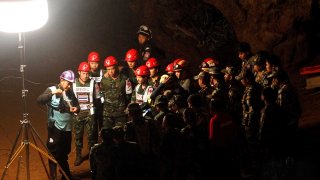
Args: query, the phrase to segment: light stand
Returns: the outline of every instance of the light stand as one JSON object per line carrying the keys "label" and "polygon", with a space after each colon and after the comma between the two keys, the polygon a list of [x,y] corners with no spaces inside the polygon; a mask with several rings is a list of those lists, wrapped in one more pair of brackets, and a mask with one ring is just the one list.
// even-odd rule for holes
{"label": "light stand", "polygon": [[[26,95],[27,95],[28,91],[25,87],[25,77],[24,70],[26,66],[25,63],[25,36],[24,32],[30,31],[38,29],[44,25],[47,21],[48,17],[48,9],[46,0],[31,0],[27,1],[0,1],[0,31],[9,32],[15,32],[19,33],[19,39],[18,48],[20,51],[20,68],[22,83],[22,99],[23,107],[22,120],[20,120],[21,125],[12,147],[11,151],[1,178],[3,180],[9,167],[22,151],[25,147],[26,169],[26,176],[27,180],[30,180],[30,147],[38,151],[42,164],[47,174],[48,178],[50,178],[49,174],[41,155],[45,156],[50,160],[58,165],[63,175],[68,179],[69,179],[65,172],[51,154],[49,155],[49,150],[48,149],[28,119]],[[41,142],[42,146],[46,148],[47,153],[39,148],[36,141],[34,133],[40,142]],[[16,150],[16,148],[20,135],[24,136],[23,137],[20,145]],[[19,161],[17,172],[17,180],[19,176],[19,171],[21,155]],[[29,134],[33,139],[34,143],[29,141]]]}

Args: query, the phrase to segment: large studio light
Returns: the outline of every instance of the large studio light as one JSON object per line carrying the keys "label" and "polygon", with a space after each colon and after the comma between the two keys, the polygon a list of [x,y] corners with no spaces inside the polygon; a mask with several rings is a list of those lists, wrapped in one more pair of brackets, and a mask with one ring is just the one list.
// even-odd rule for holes
{"label": "large studio light", "polygon": [[15,33],[32,31],[40,28],[45,25],[48,19],[48,7],[47,0],[0,0],[0,31],[4,32]]}

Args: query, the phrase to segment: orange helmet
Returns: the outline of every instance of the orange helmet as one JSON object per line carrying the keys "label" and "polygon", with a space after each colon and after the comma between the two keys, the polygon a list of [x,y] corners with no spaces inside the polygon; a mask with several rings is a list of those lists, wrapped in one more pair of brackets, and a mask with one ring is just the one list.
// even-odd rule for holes
{"label": "orange helmet", "polygon": [[135,61],[138,59],[138,55],[139,55],[138,51],[135,49],[131,49],[127,51],[125,58],[125,60],[130,62]]}
{"label": "orange helmet", "polygon": [[168,64],[165,70],[166,72],[170,73],[174,73],[175,72],[174,69],[174,63],[169,63],[171,64]]}
{"label": "orange helmet", "polygon": [[159,65],[158,61],[154,58],[149,58],[146,63],[146,65],[149,69],[154,68],[159,66]]}
{"label": "orange helmet", "polygon": [[96,52],[90,52],[88,56],[88,62],[99,62],[100,60],[99,54]]}
{"label": "orange helmet", "polygon": [[88,63],[86,62],[82,62],[79,64],[78,71],[80,71],[89,72],[90,71],[90,67]]}
{"label": "orange helmet", "polygon": [[138,76],[149,76],[150,74],[149,68],[145,65],[143,65],[139,67],[135,70],[135,75]]}
{"label": "orange helmet", "polygon": [[174,68],[173,66],[174,70],[175,71],[179,71],[183,70],[187,67],[188,63],[186,60],[182,59],[176,59],[174,62]]}
{"label": "orange helmet", "polygon": [[118,64],[118,63],[115,57],[113,56],[109,56],[105,59],[104,64],[104,66],[107,67],[113,66]]}

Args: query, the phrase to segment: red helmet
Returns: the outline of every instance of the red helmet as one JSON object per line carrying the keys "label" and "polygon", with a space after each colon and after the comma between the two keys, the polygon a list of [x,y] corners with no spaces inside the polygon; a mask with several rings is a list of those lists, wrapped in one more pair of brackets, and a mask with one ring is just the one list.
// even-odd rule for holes
{"label": "red helmet", "polygon": [[113,56],[109,56],[105,59],[104,64],[104,66],[107,67],[113,66],[118,64],[118,63],[115,57]]}
{"label": "red helmet", "polygon": [[149,68],[145,65],[143,65],[139,67],[135,70],[135,75],[138,76],[149,76],[150,74]]}
{"label": "red helmet", "polygon": [[131,62],[132,61],[136,61],[138,58],[139,53],[138,52],[136,49],[129,49],[131,50],[127,51],[125,58],[125,60]]}
{"label": "red helmet", "polygon": [[146,63],[146,65],[149,69],[154,68],[159,66],[159,65],[158,61],[154,58],[149,58]]}
{"label": "red helmet", "polygon": [[99,62],[100,60],[99,54],[96,52],[90,52],[88,56],[88,62]]}
{"label": "red helmet", "polygon": [[174,63],[169,63],[171,64],[168,64],[165,70],[166,72],[170,73],[174,73],[175,72],[174,69]]}
{"label": "red helmet", "polygon": [[174,68],[173,66],[174,70],[175,71],[179,71],[183,70],[187,67],[188,63],[186,60],[182,59],[176,59],[174,62]]}
{"label": "red helmet", "polygon": [[211,67],[219,65],[219,61],[218,61],[215,59],[209,57],[205,59],[202,61],[210,66],[208,67]]}
{"label": "red helmet", "polygon": [[82,62],[79,64],[78,71],[80,71],[89,72],[90,70],[90,65],[86,62]]}

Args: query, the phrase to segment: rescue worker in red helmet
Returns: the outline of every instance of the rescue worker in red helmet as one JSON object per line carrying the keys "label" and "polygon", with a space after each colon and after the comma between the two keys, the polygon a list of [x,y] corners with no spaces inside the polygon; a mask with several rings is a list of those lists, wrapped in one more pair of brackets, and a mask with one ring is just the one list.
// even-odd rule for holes
{"label": "rescue worker in red helmet", "polygon": [[[78,101],[75,96],[72,90],[71,86],[74,81],[74,73],[70,70],[68,70],[63,72],[60,76],[60,83],[56,85],[50,87],[45,90],[37,99],[37,103],[43,105],[47,105],[48,109],[48,134],[47,147],[55,159],[59,164],[70,180],[72,178],[68,162],[68,155],[71,151],[72,132],[72,114],[80,112],[80,107]],[[50,179],[57,179],[57,164],[49,160]]]}
{"label": "rescue worker in red helmet", "polygon": [[175,74],[174,67],[174,63],[169,63],[171,64],[168,64],[165,70],[170,77],[172,75]]}
{"label": "rescue worker in red helmet", "polygon": [[132,83],[132,85],[134,88],[136,84],[137,86],[137,82],[135,74],[135,70],[138,66],[138,64],[139,52],[135,49],[132,49],[128,50],[125,56],[125,61],[126,61],[128,66],[123,68],[121,71],[121,73],[128,77]]}
{"label": "rescue worker in red helmet", "polygon": [[209,68],[216,66],[220,65],[219,64],[219,63],[216,59],[209,57],[205,59],[204,59],[200,66],[200,68],[202,71],[209,72]]}
{"label": "rescue worker in red helmet", "polygon": [[132,103],[138,103],[139,105],[146,104],[148,101],[152,92],[153,92],[153,86],[148,83],[149,75],[150,77],[150,72],[147,66],[143,65],[143,66],[138,67],[135,72],[136,78],[138,83],[134,88],[131,100]]}
{"label": "rescue worker in red helmet", "polygon": [[155,89],[159,84],[160,77],[159,74],[159,65],[158,61],[154,58],[150,58],[146,63],[146,65],[149,69],[150,73],[149,84],[151,84]]}
{"label": "rescue worker in red helmet", "polygon": [[165,54],[163,50],[162,50],[156,46],[155,45],[152,40],[152,33],[151,29],[147,26],[145,25],[141,25],[138,30],[137,32],[138,36],[138,41],[141,46],[140,50],[139,51],[141,58],[141,60],[146,61],[150,58],[154,57],[161,60],[165,58]]}
{"label": "rescue worker in red helmet", "polygon": [[95,82],[95,95],[96,95],[93,100],[93,102],[95,109],[94,118],[96,123],[95,132],[94,132],[96,137],[98,136],[98,132],[99,132],[102,126],[103,118],[102,113],[103,107],[103,103],[101,102],[100,89],[100,83],[104,73],[103,69],[99,68],[100,58],[100,54],[94,51],[93,51],[91,52],[90,52],[87,59],[90,66],[89,77],[89,79],[93,79]]}
{"label": "rescue worker in red helmet", "polygon": [[94,79],[96,83],[100,83],[101,79],[103,75],[103,73],[102,69],[99,69],[100,56],[99,55],[97,52],[91,51],[93,52],[90,52],[87,59],[90,66],[89,77],[90,79]]}
{"label": "rescue worker in red helmet", "polygon": [[77,98],[80,105],[80,111],[74,118],[73,124],[75,135],[76,157],[74,164],[75,166],[79,166],[82,162],[81,154],[83,146],[83,142],[84,128],[86,128],[88,135],[88,144],[87,148],[90,150],[97,142],[96,123],[94,116],[95,113],[94,100],[96,98],[95,89],[95,82],[93,79],[89,79],[90,65],[86,62],[82,62],[79,64],[78,71],[79,77],[75,79],[75,81],[73,84],[73,90]]}
{"label": "rescue worker in red helmet", "polygon": [[126,118],[125,109],[131,98],[132,88],[130,80],[124,74],[120,73],[118,66],[118,60],[113,56],[108,56],[104,62],[104,66],[106,67],[108,75],[103,77],[101,81],[101,90],[103,93],[104,98],[103,115],[103,128],[112,128],[117,125],[122,126],[126,122]]}
{"label": "rescue worker in red helmet", "polygon": [[174,68],[175,74],[181,87],[183,88],[190,93],[193,89],[192,90],[192,86],[190,78],[188,76],[188,72],[187,70],[188,66],[188,62],[184,59],[176,59],[174,62]]}

